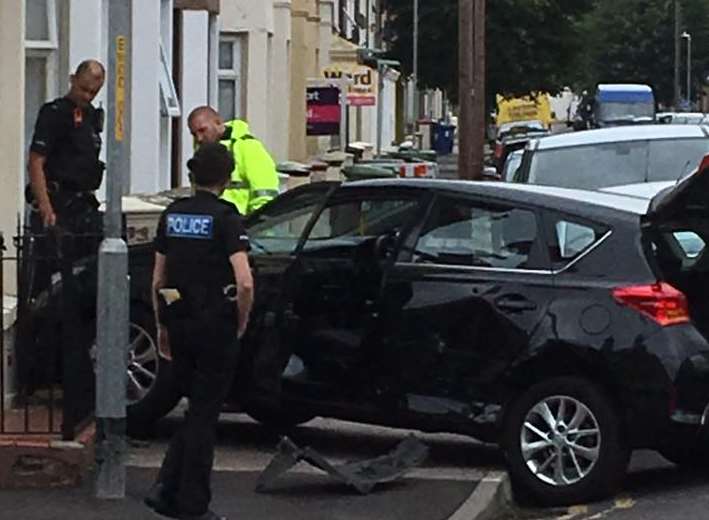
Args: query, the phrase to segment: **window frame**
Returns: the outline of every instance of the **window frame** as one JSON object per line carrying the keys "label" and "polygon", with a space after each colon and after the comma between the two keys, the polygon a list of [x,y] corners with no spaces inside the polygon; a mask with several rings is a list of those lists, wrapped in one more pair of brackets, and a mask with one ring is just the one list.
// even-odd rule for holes
{"label": "window frame", "polygon": [[[544,209],[531,205],[497,198],[461,193],[437,193],[430,202],[425,215],[400,249],[396,261],[396,265],[411,266],[421,269],[490,272],[553,275],[551,260],[547,248],[547,239],[546,224],[543,213]],[[514,268],[490,266],[460,265],[440,263],[414,263],[413,258],[416,246],[421,237],[422,233],[429,221],[435,214],[436,206],[442,201],[461,203],[482,208],[493,206],[500,206],[515,210],[526,211],[534,215],[537,228],[535,240],[530,250],[537,249],[536,254],[539,266],[528,268]]]}
{"label": "window frame", "polygon": [[59,46],[58,8],[57,4],[57,0],[44,0],[47,7],[47,31],[48,38],[45,40],[34,40],[26,38],[26,27],[27,21],[25,21],[24,34],[25,35],[24,42],[25,49],[52,51],[58,50]]}
{"label": "window frame", "polygon": [[405,223],[392,247],[392,254],[391,258],[395,259],[399,254],[401,246],[416,229],[424,215],[428,213],[432,197],[430,193],[417,188],[408,188],[392,187],[383,189],[359,188],[355,189],[351,188],[345,189],[341,188],[333,193],[324,201],[320,209],[311,221],[302,238],[302,242],[298,248],[297,253],[306,252],[305,248],[314,228],[324,211],[333,206],[355,201],[363,202],[369,200],[410,200],[417,203],[416,213],[419,218],[412,217],[409,222]]}
{"label": "window frame", "polygon": [[[44,0],[47,7],[47,39],[43,40],[27,39],[27,20],[23,29],[25,59],[25,85],[29,84],[27,76],[27,59],[38,59],[43,60],[44,76],[44,98],[36,109],[34,118],[43,104],[59,95],[59,77],[60,53],[59,30],[59,7],[56,0]],[[30,127],[25,129],[25,138],[24,149],[27,156],[34,126]],[[27,104],[28,100],[24,99],[24,112],[30,112]]]}
{"label": "window frame", "polygon": [[181,106],[179,97],[173,80],[171,68],[169,61],[167,57],[167,52],[161,40],[159,46],[160,61],[159,74],[159,87],[161,98],[161,114],[166,117],[177,118],[181,117]]}
{"label": "window frame", "polygon": [[[274,211],[291,211],[302,207],[301,198],[314,197],[321,198],[320,202],[315,205],[307,222],[301,231],[293,249],[288,252],[272,252],[272,256],[296,256],[300,251],[314,224],[317,220],[339,184],[331,182],[321,182],[323,183],[311,184],[290,190],[269,203],[247,217],[245,223],[246,230],[255,246],[252,250],[252,254],[258,254],[258,238],[252,235],[251,228],[257,224],[259,219],[266,217]],[[270,254],[264,252],[266,257]]]}
{"label": "window frame", "polygon": [[[246,98],[245,92],[246,82],[245,64],[248,51],[248,33],[244,32],[221,32],[219,36],[219,54],[217,58],[217,98],[220,98],[219,86],[222,81],[234,82],[234,99],[233,101],[234,109],[233,119],[244,117],[244,106]],[[232,60],[232,68],[228,69],[221,68],[220,60],[221,54],[221,44],[226,43],[231,44]],[[224,107],[219,106],[218,109],[221,113]],[[232,117],[225,116],[225,118],[232,119]]]}
{"label": "window frame", "polygon": [[[560,274],[570,269],[597,248],[611,236],[613,232],[612,226],[594,219],[571,214],[556,210],[550,209],[544,211],[542,215],[546,240],[545,250],[549,260],[549,264],[554,274]],[[556,224],[563,221],[587,227],[592,227],[597,231],[597,235],[594,241],[572,258],[560,261],[555,261],[550,252],[550,249],[558,246],[558,238],[556,230]]]}

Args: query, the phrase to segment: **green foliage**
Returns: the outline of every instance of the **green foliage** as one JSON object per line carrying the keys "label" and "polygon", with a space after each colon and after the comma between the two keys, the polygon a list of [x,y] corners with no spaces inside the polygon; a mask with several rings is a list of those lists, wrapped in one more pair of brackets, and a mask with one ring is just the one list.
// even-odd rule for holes
{"label": "green foliage", "polygon": [[[668,105],[672,104],[674,95],[674,4],[672,0],[596,0],[596,7],[584,21],[583,35],[587,44],[586,51],[582,59],[585,65],[575,78],[578,83],[590,87],[600,82],[634,82],[650,84],[654,88],[658,101]],[[695,95],[709,69],[709,13],[706,0],[681,0],[682,14],[681,31],[688,31],[692,36],[693,58],[693,91]],[[685,93],[686,55],[686,42],[682,39],[681,56],[681,93]]]}
{"label": "green foliage", "polygon": [[[674,59],[674,17],[673,0],[487,0],[487,91],[490,98],[496,93],[519,94],[542,90],[554,92],[567,85],[592,89],[598,82],[632,82],[647,83],[653,86],[660,101],[671,102],[673,95]],[[455,99],[458,85],[458,0],[420,0],[420,49],[419,78],[422,86],[443,88]],[[695,93],[709,73],[709,0],[680,0],[683,10],[682,30],[692,34],[693,54],[693,89]],[[392,16],[386,27],[393,57],[401,61],[405,73],[411,73],[412,54],[413,0],[386,0],[386,7]],[[682,93],[685,87],[686,42],[682,41]]]}
{"label": "green foliage", "polygon": [[[536,90],[556,91],[564,86],[565,80],[572,71],[581,48],[580,31],[580,18],[592,5],[592,0],[493,0],[487,2],[487,56],[488,92],[492,98],[494,93],[521,94]],[[419,80],[423,86],[444,88],[455,99],[457,91],[458,71],[458,0],[419,0],[420,8]],[[386,4],[391,17],[386,30],[391,36],[392,55],[401,62],[405,73],[409,74],[412,69],[413,0],[388,0]]]}

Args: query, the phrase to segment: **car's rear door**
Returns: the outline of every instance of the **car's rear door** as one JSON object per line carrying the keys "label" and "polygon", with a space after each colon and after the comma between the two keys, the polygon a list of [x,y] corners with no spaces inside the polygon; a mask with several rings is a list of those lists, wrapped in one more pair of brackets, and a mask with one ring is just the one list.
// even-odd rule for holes
{"label": "car's rear door", "polygon": [[388,273],[383,293],[386,320],[395,335],[382,352],[379,372],[372,376],[373,385],[379,378],[382,388],[404,407],[402,411],[466,424],[472,427],[488,424],[496,419],[499,406],[506,399],[500,382],[510,364],[542,337],[537,331],[548,307],[553,283],[538,213],[534,208],[458,195],[442,194],[437,197],[420,229],[404,245],[394,266]]}

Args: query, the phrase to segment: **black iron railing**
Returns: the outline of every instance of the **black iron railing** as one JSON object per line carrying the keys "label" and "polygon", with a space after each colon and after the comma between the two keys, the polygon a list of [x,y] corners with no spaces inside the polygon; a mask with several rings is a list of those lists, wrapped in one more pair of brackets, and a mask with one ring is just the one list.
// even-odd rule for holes
{"label": "black iron railing", "polygon": [[[10,254],[0,234],[0,261],[3,275],[0,279],[0,293],[4,295],[3,277],[11,275],[9,270],[14,263],[17,283],[17,317],[14,327],[14,346],[12,370],[15,376],[14,398],[9,402],[10,390],[5,372],[0,369],[0,434],[25,435],[61,434],[63,440],[73,440],[94,414],[94,376],[91,356],[95,332],[95,294],[96,270],[95,253],[101,237],[96,234],[80,234],[64,233],[56,227],[52,232],[41,234],[32,233],[27,229],[20,229],[13,241],[15,254]],[[0,341],[0,359],[7,360],[6,344],[3,337]],[[0,325],[5,335],[4,315]]]}

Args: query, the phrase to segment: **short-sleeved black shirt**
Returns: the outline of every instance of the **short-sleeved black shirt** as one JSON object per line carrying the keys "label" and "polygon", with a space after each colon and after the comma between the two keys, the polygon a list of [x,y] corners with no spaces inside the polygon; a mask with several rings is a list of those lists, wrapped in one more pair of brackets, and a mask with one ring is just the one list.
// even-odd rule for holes
{"label": "short-sleeved black shirt", "polygon": [[211,290],[220,290],[225,286],[234,283],[234,274],[229,259],[234,253],[250,251],[249,240],[240,215],[234,205],[220,199],[212,193],[206,191],[198,190],[195,196],[179,200],[171,204],[161,215],[154,244],[156,251],[166,256],[167,278],[167,286],[189,292],[189,287],[202,286]]}
{"label": "short-sleeved black shirt", "polygon": [[58,182],[63,188],[73,190],[96,190],[101,184],[103,169],[99,159],[101,144],[101,124],[96,110],[93,106],[79,107],[68,98],[62,97],[43,105],[38,115],[30,150],[47,158],[45,173],[48,181]]}

